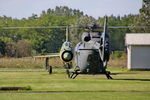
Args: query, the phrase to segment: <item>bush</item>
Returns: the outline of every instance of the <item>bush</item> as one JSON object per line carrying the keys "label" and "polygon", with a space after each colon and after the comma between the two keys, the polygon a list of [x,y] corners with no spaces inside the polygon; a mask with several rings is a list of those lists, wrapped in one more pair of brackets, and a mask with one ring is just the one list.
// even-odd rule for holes
{"label": "bush", "polygon": [[17,42],[12,42],[7,44],[6,49],[6,55],[9,57],[27,57],[32,55],[32,47],[30,43],[26,40],[21,40]]}
{"label": "bush", "polygon": [[115,51],[111,56],[112,59],[116,59],[121,58],[124,56],[125,52],[123,51]]}

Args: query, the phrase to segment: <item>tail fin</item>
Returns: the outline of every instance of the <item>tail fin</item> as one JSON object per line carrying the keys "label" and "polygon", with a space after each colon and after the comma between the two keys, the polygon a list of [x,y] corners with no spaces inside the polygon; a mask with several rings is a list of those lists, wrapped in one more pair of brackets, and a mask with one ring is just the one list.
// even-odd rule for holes
{"label": "tail fin", "polygon": [[69,26],[67,26],[66,29],[66,42],[70,41],[69,40]]}

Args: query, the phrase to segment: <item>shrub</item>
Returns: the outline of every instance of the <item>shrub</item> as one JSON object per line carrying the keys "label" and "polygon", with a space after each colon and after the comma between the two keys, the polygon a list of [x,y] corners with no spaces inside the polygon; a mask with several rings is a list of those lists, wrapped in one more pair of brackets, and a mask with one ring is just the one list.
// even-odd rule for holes
{"label": "shrub", "polygon": [[12,42],[7,44],[6,49],[6,56],[11,57],[27,57],[32,55],[32,47],[30,43],[26,40],[21,40],[17,42]]}
{"label": "shrub", "polygon": [[124,54],[124,51],[115,51],[111,56],[112,60],[113,59],[123,58],[121,57],[124,56],[125,52]]}

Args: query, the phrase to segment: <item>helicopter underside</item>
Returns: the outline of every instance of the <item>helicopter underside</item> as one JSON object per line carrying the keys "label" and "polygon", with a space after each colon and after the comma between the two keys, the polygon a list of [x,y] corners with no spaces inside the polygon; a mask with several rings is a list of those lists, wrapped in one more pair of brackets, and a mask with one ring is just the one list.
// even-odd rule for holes
{"label": "helicopter underside", "polygon": [[[80,74],[101,74],[105,73],[106,69],[106,66],[103,66],[103,63],[100,58],[99,53],[97,50],[85,50],[85,48],[83,52],[83,50],[80,50],[80,55],[79,55],[75,58],[75,62],[78,70],[79,69],[80,70]],[[107,61],[106,62],[107,64]]]}
{"label": "helicopter underside", "polygon": [[84,43],[81,42],[77,44],[76,48],[75,63],[76,65],[74,66],[76,66],[74,70],[72,71],[72,75],[70,75],[70,78],[74,78],[79,74],[104,74],[106,75],[108,79],[112,79],[111,75],[110,77],[110,72],[108,71],[106,71],[108,58],[109,58],[109,52],[105,52],[105,60],[103,61],[101,60],[99,52],[96,48],[93,48],[93,44],[92,42]]}

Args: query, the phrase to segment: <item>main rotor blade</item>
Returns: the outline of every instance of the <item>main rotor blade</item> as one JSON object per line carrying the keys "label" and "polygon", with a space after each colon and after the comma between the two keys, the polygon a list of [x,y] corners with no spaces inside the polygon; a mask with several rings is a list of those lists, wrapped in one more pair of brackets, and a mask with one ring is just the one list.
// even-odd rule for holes
{"label": "main rotor blade", "polygon": [[109,26],[108,28],[113,29],[117,29],[130,28],[145,28],[149,29],[150,27],[150,26]]}
{"label": "main rotor blade", "polygon": [[49,26],[47,27],[0,27],[0,29],[66,29],[67,27],[70,28],[74,28],[83,29],[87,27],[74,26]]}
{"label": "main rotor blade", "polygon": [[66,28],[68,26],[49,26],[47,27],[1,27],[0,29],[54,29],[57,28],[55,29],[60,28]]}
{"label": "main rotor blade", "polygon": [[[83,29],[90,28],[90,25],[89,27],[87,26],[49,26],[47,27],[0,27],[0,29],[59,29],[57,28],[62,29],[66,29],[67,27],[70,28],[74,28]],[[150,29],[150,26],[108,26],[109,29],[118,29],[131,28],[143,28]],[[96,26],[98,27],[93,27],[96,28],[104,28],[104,26]]]}

